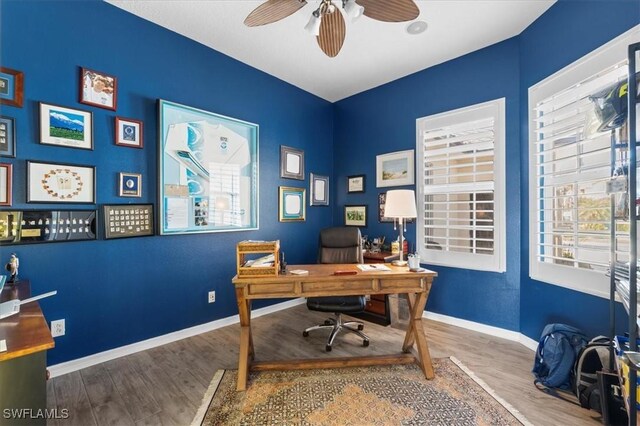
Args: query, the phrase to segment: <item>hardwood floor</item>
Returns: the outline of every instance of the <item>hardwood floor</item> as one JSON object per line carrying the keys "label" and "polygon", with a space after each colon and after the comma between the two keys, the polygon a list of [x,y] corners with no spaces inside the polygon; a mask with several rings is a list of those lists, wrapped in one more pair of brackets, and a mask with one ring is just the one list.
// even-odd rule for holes
{"label": "hardwood floor", "polygon": [[[211,378],[218,369],[236,369],[240,325],[234,325],[94,366],[49,380],[47,387],[49,408],[69,408],[70,419],[49,422],[54,425],[188,425],[200,404]],[[432,321],[424,321],[432,358],[455,356],[532,422],[537,425],[595,425],[601,423],[598,414],[544,394],[534,388],[530,371],[533,363],[533,352],[518,343]],[[332,353],[324,353],[326,335],[321,332],[312,333],[308,338],[302,338],[302,330],[306,327],[322,321],[326,315],[309,311],[302,305],[252,320],[257,359],[281,359],[305,357],[330,357],[350,355],[394,353],[400,349],[404,336],[404,331],[367,323],[365,329],[371,340],[369,348],[363,348],[356,336],[340,335]]]}

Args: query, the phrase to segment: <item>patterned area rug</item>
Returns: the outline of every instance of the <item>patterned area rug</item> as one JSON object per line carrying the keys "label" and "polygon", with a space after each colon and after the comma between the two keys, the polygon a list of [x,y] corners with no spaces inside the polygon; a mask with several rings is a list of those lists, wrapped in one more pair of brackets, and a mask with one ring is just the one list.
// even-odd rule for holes
{"label": "patterned area rug", "polygon": [[324,425],[346,426],[352,425],[530,425],[526,418],[502,399],[455,358],[434,359],[435,380],[426,380],[417,365],[408,365],[310,370],[257,372],[250,374],[248,391],[236,392],[236,370],[220,370],[216,374],[192,425]]}

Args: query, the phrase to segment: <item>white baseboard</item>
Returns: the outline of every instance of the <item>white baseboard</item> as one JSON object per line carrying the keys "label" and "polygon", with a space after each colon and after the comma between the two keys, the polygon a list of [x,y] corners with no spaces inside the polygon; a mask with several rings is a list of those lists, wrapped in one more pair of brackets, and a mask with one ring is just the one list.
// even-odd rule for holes
{"label": "white baseboard", "polygon": [[536,350],[538,343],[532,339],[518,332],[488,325],[441,314],[425,311],[422,316],[427,319],[459,327],[481,333],[520,343],[533,351]]}
{"label": "white baseboard", "polygon": [[[159,346],[207,332],[226,326],[239,323],[239,315],[235,315],[188,328],[124,346],[91,355],[81,358],[50,366],[48,368],[51,377],[55,377],[70,373],[91,366]],[[258,309],[252,311],[252,318],[258,317],[305,303],[305,298],[299,298]]]}
{"label": "white baseboard", "polygon": [[[56,377],[101,363],[197,335],[239,322],[239,315],[228,317],[163,335],[128,345],[116,348],[70,361],[54,365],[48,367],[51,377]],[[539,343],[518,332],[500,328],[441,314],[425,311],[423,315],[424,318],[444,323],[520,343],[534,352]],[[305,298],[298,298],[252,311],[252,317],[258,317],[282,310],[305,303]]]}

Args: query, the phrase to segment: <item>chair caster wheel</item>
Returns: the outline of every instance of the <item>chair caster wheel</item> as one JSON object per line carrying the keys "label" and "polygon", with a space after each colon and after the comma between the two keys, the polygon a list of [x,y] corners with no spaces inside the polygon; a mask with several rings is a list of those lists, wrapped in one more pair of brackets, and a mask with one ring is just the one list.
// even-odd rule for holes
{"label": "chair caster wheel", "polygon": [[327,351],[325,352],[330,352],[332,351],[332,347],[330,345],[326,345],[325,350]]}
{"label": "chair caster wheel", "polygon": [[362,346],[364,347],[368,347],[370,342],[368,341],[370,340],[364,340]]}
{"label": "chair caster wheel", "polygon": [[332,325],[332,322],[329,320],[325,320],[324,323],[325,327],[326,326]]}
{"label": "chair caster wheel", "polygon": [[361,331],[364,329],[364,325],[363,324],[359,324],[357,327],[358,330]]}
{"label": "chair caster wheel", "polygon": [[303,331],[302,335],[304,336],[302,337],[308,337],[309,335],[310,334],[306,331]]}

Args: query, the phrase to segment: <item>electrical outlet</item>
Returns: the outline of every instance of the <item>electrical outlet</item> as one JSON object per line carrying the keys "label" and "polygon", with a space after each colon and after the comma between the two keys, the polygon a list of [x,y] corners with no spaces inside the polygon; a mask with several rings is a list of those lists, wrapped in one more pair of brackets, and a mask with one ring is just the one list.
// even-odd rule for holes
{"label": "electrical outlet", "polygon": [[215,301],[215,291],[212,291],[208,292],[208,303],[214,303]]}
{"label": "electrical outlet", "polygon": [[59,319],[61,320],[56,320],[51,322],[51,331],[52,337],[56,337],[65,335],[66,328],[65,327],[65,319]]}

